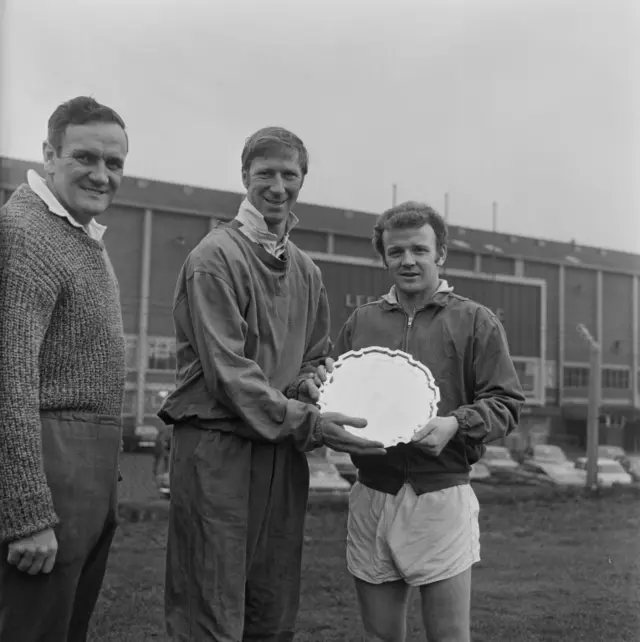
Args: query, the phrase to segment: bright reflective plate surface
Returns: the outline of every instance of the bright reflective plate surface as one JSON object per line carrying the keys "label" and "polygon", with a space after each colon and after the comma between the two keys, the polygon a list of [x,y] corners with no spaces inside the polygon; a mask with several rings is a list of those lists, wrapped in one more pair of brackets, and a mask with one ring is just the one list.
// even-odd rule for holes
{"label": "bright reflective plate surface", "polygon": [[354,417],[367,419],[368,425],[363,429],[345,428],[354,434],[383,443],[386,448],[402,442],[409,442],[414,433],[436,416],[440,393],[432,374],[427,367],[402,351],[395,351],[380,347],[370,347],[362,350],[345,353],[336,361],[334,370],[320,390],[318,405],[323,412],[339,412]]}

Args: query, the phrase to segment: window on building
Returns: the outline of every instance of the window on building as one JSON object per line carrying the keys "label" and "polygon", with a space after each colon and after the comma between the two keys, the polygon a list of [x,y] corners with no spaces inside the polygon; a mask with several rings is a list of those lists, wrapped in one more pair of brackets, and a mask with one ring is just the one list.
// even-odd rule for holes
{"label": "window on building", "polygon": [[125,354],[126,366],[127,370],[137,370],[137,361],[138,339],[137,335],[125,335]]}
{"label": "window on building", "polygon": [[145,390],[145,404],[144,409],[145,415],[156,415],[165,399],[170,392],[170,386],[166,386],[161,389],[147,387]]}
{"label": "window on building", "polygon": [[602,387],[605,389],[628,390],[630,387],[630,372],[626,369],[603,368],[602,373]]}
{"label": "window on building", "polygon": [[128,416],[135,415],[136,413],[137,393],[135,389],[126,389],[124,398],[123,413],[124,416]]}
{"label": "window on building", "polygon": [[563,381],[564,388],[587,388],[589,385],[589,368],[582,366],[564,366]]}
{"label": "window on building", "polygon": [[521,385],[525,394],[525,396],[530,397],[536,394],[537,387],[536,385],[537,379],[536,375],[537,371],[536,367],[536,363],[529,360],[519,360],[514,359],[513,362]]}
{"label": "window on building", "polygon": [[[164,400],[172,390],[174,386],[165,384],[152,383],[145,386],[144,401],[144,415],[156,415]],[[131,387],[126,389],[123,410],[123,415],[128,416],[136,415],[137,411],[137,391],[133,384]]]}
{"label": "window on building", "polygon": [[149,337],[148,342],[148,369],[159,371],[174,371],[176,368],[176,348],[175,339],[170,337]]}

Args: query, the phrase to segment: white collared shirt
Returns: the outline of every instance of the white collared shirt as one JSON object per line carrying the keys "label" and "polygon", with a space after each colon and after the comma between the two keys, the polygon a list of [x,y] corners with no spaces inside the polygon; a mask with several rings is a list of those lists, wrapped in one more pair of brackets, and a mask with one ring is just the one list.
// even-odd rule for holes
{"label": "white collared shirt", "polygon": [[83,225],[71,216],[54,195],[41,177],[32,169],[27,172],[27,179],[29,186],[33,191],[47,206],[50,212],[67,220],[71,225],[83,229],[91,238],[101,241],[106,230],[106,226],[102,225],[91,219],[87,225]]}
{"label": "white collared shirt", "polygon": [[292,229],[299,223],[299,219],[291,211],[282,241],[278,242],[277,235],[270,232],[263,215],[245,198],[241,204],[236,219],[242,226],[240,229],[250,240],[261,245],[265,250],[277,258],[280,258],[284,252]]}

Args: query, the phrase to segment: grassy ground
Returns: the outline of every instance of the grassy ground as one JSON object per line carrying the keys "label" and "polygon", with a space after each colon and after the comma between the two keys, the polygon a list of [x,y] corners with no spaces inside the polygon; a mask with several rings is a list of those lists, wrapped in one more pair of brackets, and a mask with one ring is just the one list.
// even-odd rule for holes
{"label": "grassy ground", "polygon": [[[481,504],[482,562],[476,567],[474,579],[473,620],[473,642],[635,642],[640,640],[640,615],[638,606],[640,595],[640,495],[638,491],[609,493],[602,497],[562,499],[548,496],[549,491],[501,489],[477,486]],[[114,546],[104,590],[95,615],[92,642],[140,642],[150,640],[164,640],[162,607],[163,563],[166,522],[123,524]],[[347,642],[360,640],[358,617],[351,582],[344,565],[344,538],[346,519],[344,506],[312,506],[308,520],[308,539],[304,561],[302,603],[296,640],[303,642]],[[425,641],[414,604],[410,618],[411,640]]]}

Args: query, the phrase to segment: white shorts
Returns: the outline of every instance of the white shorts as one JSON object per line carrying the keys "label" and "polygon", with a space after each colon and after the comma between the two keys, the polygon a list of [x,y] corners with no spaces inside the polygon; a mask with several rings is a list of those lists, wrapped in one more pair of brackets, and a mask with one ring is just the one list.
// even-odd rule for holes
{"label": "white shorts", "polygon": [[356,482],[350,493],[346,553],[348,570],[355,577],[372,584],[401,580],[412,586],[419,586],[451,578],[465,571],[480,560],[479,523],[479,503],[470,483],[427,493],[417,496],[409,484],[405,484],[397,495],[383,493]]}

